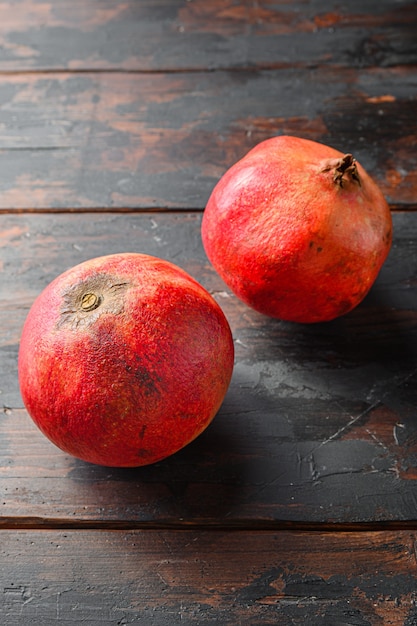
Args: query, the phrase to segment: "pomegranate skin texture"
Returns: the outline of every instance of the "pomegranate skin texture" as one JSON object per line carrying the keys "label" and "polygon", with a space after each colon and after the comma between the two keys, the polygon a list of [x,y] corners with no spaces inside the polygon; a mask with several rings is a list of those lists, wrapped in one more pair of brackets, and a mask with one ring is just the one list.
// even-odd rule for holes
{"label": "pomegranate skin texture", "polygon": [[182,269],[166,261],[143,254],[124,253],[95,258],[75,266],[54,279],[35,300],[24,323],[19,351],[18,370],[22,398],[29,414],[45,436],[65,452],[85,461],[105,466],[132,467],[155,463],[178,451],[198,436],[210,423],[221,406],[232,376],[234,352],[231,330],[221,308],[206,290]]}
{"label": "pomegranate skin texture", "polygon": [[279,136],[261,142],[224,174],[213,190],[203,214],[201,233],[206,254],[218,273],[238,298],[259,312],[279,319],[302,323],[329,321],[350,311],[361,302],[370,289],[388,255],[392,241],[392,221],[389,207],[380,189],[363,168],[350,154],[344,154],[324,144],[291,136]]}

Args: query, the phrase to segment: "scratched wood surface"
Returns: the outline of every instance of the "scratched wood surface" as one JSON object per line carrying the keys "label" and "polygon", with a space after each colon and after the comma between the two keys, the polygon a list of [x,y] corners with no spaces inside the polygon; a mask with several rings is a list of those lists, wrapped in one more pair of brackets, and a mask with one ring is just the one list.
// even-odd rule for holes
{"label": "scratched wood surface", "polygon": [[[0,623],[6,626],[96,624],[192,625],[417,626],[416,504],[417,486],[417,122],[417,3],[405,0],[295,0],[187,0],[0,0]],[[17,376],[17,355],[22,324],[35,297],[50,280],[68,267],[93,256],[127,250],[147,252],[179,264],[204,285],[224,309],[235,339],[236,364],[230,389],[215,421],[194,443],[162,463],[135,470],[102,469],[71,458],[50,444],[31,422],[20,398]],[[366,300],[350,314],[331,323],[310,326],[294,325],[263,317],[236,300],[210,266],[200,242],[201,215],[210,192],[224,171],[259,141],[283,132],[318,140],[355,155],[383,189],[394,214],[394,248]]]}
{"label": "scratched wood surface", "polygon": [[43,70],[55,69],[84,70],[172,71],[196,69],[211,70],[222,68],[275,67],[294,65],[312,66],[318,63],[344,65],[351,67],[384,66],[415,63],[417,59],[415,40],[416,3],[412,1],[384,0],[351,0],[345,3],[334,0],[289,1],[263,0],[257,2],[229,0],[191,0],[185,1],[163,0],[62,0],[55,2],[40,0],[10,0],[0,2],[0,70],[17,71],[30,69]]}
{"label": "scratched wood surface", "polygon": [[[352,533],[279,533],[168,531],[116,532],[78,531],[41,532],[3,531],[0,552],[2,563],[0,583],[4,590],[4,601],[0,608],[2,623],[12,626],[23,623],[102,626],[118,624],[145,624],[150,626],[205,625],[251,625],[314,626],[318,624],[373,626],[412,626],[417,620],[415,533],[408,532]],[[14,566],[24,553],[26,560],[19,571]],[[5,577],[5,568],[13,573]],[[242,560],[242,546],[246,556]]]}
{"label": "scratched wood surface", "polygon": [[[266,318],[238,302],[209,265],[200,240],[201,213],[11,215],[0,215],[3,267],[0,271],[1,400],[6,409],[1,424],[1,446],[0,491],[7,494],[2,509],[4,518],[32,516],[48,519],[160,521],[181,519],[200,522],[244,524],[248,520],[337,521],[414,520],[417,497],[415,460],[417,455],[416,388],[417,352],[417,213],[394,212],[394,241],[391,254],[368,298],[349,315],[324,325],[295,325]],[[226,313],[234,335],[236,359],[232,383],[221,410],[211,427],[195,442],[180,453],[155,466],[130,471],[95,468],[66,456],[47,442],[28,418],[19,395],[16,366],[20,330],[33,299],[58,273],[90,257],[125,250],[140,251],[174,261],[199,280],[212,293]]]}
{"label": "scratched wood surface", "polygon": [[377,181],[390,203],[403,208],[416,208],[417,169],[416,74],[412,66],[357,69],[320,66],[307,71],[298,67],[270,71],[163,73],[46,73],[0,75],[0,210],[131,209],[158,208],[203,209],[213,187],[223,172],[258,142],[278,134],[296,135],[323,142],[354,155]]}

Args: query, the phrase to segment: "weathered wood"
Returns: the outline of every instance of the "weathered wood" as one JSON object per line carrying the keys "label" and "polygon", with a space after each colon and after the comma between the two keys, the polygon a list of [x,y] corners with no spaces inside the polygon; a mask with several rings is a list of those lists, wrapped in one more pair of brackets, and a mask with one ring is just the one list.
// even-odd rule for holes
{"label": "weathered wood", "polygon": [[[410,0],[295,1],[195,0],[12,0],[0,3],[0,477],[0,623],[9,626],[142,624],[146,626],[240,625],[325,626],[412,626],[417,624],[416,528],[417,476],[417,246],[416,3]],[[91,257],[126,250],[146,252],[173,261],[195,276],[217,299],[232,325],[237,360],[230,390],[214,422],[195,442],[162,463],[135,470],[117,470],[90,465],[67,456],[46,440],[23,409],[17,381],[17,351],[22,325],[33,299],[52,278],[71,265]],[[213,271],[202,249],[199,233],[202,208],[220,175],[257,142],[282,132],[325,142],[356,156],[381,186],[395,212],[393,250],[369,296],[354,312],[329,324],[302,326],[270,320],[240,304]]]}
{"label": "weathered wood", "polygon": [[180,2],[176,0],[61,0],[57,3],[40,0],[13,0],[0,3],[0,70],[43,69],[82,69],[169,70],[262,67],[273,67],[286,65],[328,63],[353,66],[384,66],[416,62],[415,29],[417,22],[416,4],[412,1],[372,0],[364,3],[357,0],[342,4],[336,0],[304,2],[300,0],[289,3],[266,0],[260,2],[212,0],[191,0]]}
{"label": "weathered wood", "polygon": [[61,73],[0,75],[0,122],[2,129],[0,140],[0,210],[145,208],[202,209],[216,183],[224,171],[261,140],[283,133],[301,136],[323,142],[354,155],[377,181],[390,203],[416,209],[417,185],[417,167],[415,146],[417,142],[416,104],[417,80],[413,67],[353,70],[321,66],[310,70],[297,68],[269,71],[169,74]]}
{"label": "weathered wood", "polygon": [[15,532],[3,531],[1,535],[0,620],[8,626],[22,626],[32,623],[41,626],[81,624],[86,622],[90,626],[112,626],[116,624],[144,624],[151,626],[171,626],[253,624],[289,626],[366,626],[412,626],[417,620],[416,534],[407,532],[355,533],[328,534],[324,533],[177,532],[157,531],[135,532]]}
{"label": "weathered wood", "polygon": [[[238,302],[213,271],[202,249],[199,233],[201,214],[41,214],[1,215],[0,326],[0,401],[5,407],[1,421],[0,492],[4,494],[1,512],[4,518],[36,517],[81,520],[191,521],[241,524],[258,520],[329,521],[349,522],[416,519],[417,486],[415,480],[416,436],[417,296],[415,276],[417,253],[417,213],[394,213],[394,247],[367,299],[349,315],[324,325],[296,325],[268,319]],[[131,471],[102,469],[68,458],[46,441],[23,411],[18,391],[16,364],[20,330],[33,299],[48,282],[66,268],[89,257],[128,250],[145,252],[173,261],[194,275],[217,299],[229,319],[235,339],[236,363],[231,387],[216,420],[196,442],[161,464]]]}

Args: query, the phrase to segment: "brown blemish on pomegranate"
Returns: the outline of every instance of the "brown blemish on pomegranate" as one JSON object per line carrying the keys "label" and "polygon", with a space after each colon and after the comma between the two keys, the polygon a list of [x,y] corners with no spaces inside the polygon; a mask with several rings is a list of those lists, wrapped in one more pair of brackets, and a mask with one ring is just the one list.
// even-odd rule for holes
{"label": "brown blemish on pomegranate", "polygon": [[124,306],[123,297],[123,292],[128,288],[129,283],[125,282],[121,282],[115,277],[110,276],[106,274],[99,274],[83,280],[71,287],[62,294],[63,303],[61,309],[61,315],[57,325],[59,329],[63,326],[68,326],[72,329],[85,328],[93,324],[101,315],[106,314],[119,315],[123,310]]}

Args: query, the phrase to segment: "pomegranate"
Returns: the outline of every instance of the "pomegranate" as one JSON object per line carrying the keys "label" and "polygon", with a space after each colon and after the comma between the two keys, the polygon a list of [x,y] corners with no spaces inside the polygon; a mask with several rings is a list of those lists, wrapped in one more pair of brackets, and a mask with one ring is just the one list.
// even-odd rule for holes
{"label": "pomegranate", "polygon": [[308,323],[327,321],[347,313],[361,302],[373,284],[390,250],[392,239],[392,222],[389,208],[378,186],[351,154],[344,154],[324,144],[291,136],[279,136],[261,142],[228,170],[214,188],[205,209],[202,224],[202,241],[208,257],[219,274],[236,295],[254,309],[269,316],[295,322]]}
{"label": "pomegranate", "polygon": [[153,463],[173,454],[197,437],[209,424],[219,409],[229,385],[233,367],[233,342],[229,325],[220,307],[208,292],[187,273],[169,262],[143,254],[127,253],[104,256],[86,261],[68,270],[53,280],[34,301],[23,328],[19,352],[18,367],[21,394],[28,412],[41,431],[57,446],[67,453],[89,462],[106,466],[133,467]]}

